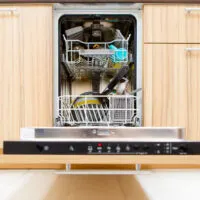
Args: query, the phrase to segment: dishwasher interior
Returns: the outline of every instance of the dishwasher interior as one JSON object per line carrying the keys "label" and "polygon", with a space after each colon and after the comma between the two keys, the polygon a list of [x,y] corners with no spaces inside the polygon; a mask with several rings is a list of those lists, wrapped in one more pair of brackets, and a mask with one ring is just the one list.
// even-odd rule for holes
{"label": "dishwasher interior", "polygon": [[142,90],[138,83],[141,77],[138,77],[137,69],[142,66],[137,66],[137,20],[133,15],[127,14],[81,14],[77,15],[71,14],[64,14],[59,17],[58,22],[58,70],[58,88],[57,107],[56,126],[116,126],[125,126],[134,127],[141,126],[142,121],[141,112]]}

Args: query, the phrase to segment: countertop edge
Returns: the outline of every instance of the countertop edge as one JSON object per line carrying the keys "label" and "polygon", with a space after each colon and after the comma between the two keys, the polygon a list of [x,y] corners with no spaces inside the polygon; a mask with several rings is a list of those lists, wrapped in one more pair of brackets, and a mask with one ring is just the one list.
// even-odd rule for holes
{"label": "countertop edge", "polygon": [[193,155],[191,156],[184,155],[180,156],[174,156],[176,155],[168,156],[153,156],[143,155],[139,156],[135,155],[131,156],[127,155],[120,156],[116,155],[110,155],[112,156],[107,155],[101,156],[102,155],[97,156],[89,155],[84,156],[78,155],[72,156],[74,155],[0,155],[0,164],[43,164],[47,163],[52,164],[68,164],[66,163],[75,164],[158,164],[175,165],[173,164],[182,165],[200,165],[200,156]]}

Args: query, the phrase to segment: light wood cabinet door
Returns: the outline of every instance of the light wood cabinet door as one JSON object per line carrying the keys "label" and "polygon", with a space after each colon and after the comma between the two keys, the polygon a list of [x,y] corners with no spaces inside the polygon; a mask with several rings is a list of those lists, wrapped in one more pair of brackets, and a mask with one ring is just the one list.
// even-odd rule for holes
{"label": "light wood cabinet door", "polygon": [[11,6],[7,7],[8,6],[1,6],[0,9],[5,11],[0,11],[0,72],[0,93],[1,91],[0,100],[0,148],[2,147],[2,143],[3,139],[17,138],[20,126],[20,121],[21,115],[20,108],[21,110],[20,95],[20,82],[21,73],[19,65],[20,56],[19,48],[20,44],[19,35],[19,25],[18,27],[19,20],[18,16],[8,9],[15,9]]}
{"label": "light wood cabinet door", "polygon": [[[0,89],[1,93],[0,104],[0,148],[2,148],[2,140],[10,140],[19,139],[19,135],[20,127],[29,126],[48,126],[52,125],[52,83],[53,85],[52,76],[52,7],[49,5],[19,6],[0,6],[0,9],[7,9],[0,13]],[[11,8],[17,9],[13,12],[7,11]]]}
{"label": "light wood cabinet door", "polygon": [[147,43],[200,43],[200,5],[195,5],[187,4],[183,5],[179,4],[164,4],[160,5],[144,5],[144,42]]}
{"label": "light wood cabinet door", "polygon": [[[144,92],[144,126],[178,126],[186,128],[186,138],[193,140],[200,140],[200,106],[199,102],[200,98],[200,64],[200,45],[172,44],[145,44],[144,47],[144,80],[143,84]],[[188,51],[187,48],[198,48],[193,51]]]}

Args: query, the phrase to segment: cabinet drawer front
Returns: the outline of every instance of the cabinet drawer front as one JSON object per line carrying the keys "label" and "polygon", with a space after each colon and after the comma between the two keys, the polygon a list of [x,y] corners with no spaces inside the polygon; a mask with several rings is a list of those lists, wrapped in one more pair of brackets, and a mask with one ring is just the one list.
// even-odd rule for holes
{"label": "cabinet drawer front", "polygon": [[188,4],[184,5],[178,5],[148,5],[144,6],[144,42],[147,43],[200,43],[200,5],[192,5]]}
{"label": "cabinet drawer front", "polygon": [[194,44],[144,44],[144,87],[144,126],[178,126],[186,128],[186,139],[196,140],[200,140],[200,77],[200,45]]}

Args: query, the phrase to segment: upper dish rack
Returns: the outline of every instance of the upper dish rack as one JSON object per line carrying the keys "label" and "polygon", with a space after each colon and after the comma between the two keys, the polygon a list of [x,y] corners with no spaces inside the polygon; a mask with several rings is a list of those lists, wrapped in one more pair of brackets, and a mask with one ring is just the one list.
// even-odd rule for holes
{"label": "upper dish rack", "polygon": [[71,39],[67,39],[64,34],[63,36],[65,43],[66,50],[64,58],[64,62],[65,62],[67,66],[69,71],[73,77],[80,78],[83,76],[87,76],[88,72],[95,71],[103,72],[108,71],[115,71],[119,69],[119,67],[114,66],[118,63],[128,63],[129,59],[128,50],[128,44],[131,36],[130,34],[126,40],[119,30],[117,29],[115,33],[115,40],[108,42],[84,42],[80,40]]}
{"label": "upper dish rack", "polygon": [[83,125],[87,126],[90,125],[95,126],[93,125],[112,126],[114,125],[121,126],[125,125],[130,126],[140,126],[141,124],[140,110],[135,108],[135,104],[139,97],[132,95],[105,95],[107,96],[99,95],[66,95],[58,97],[58,102],[60,106],[58,119],[59,125],[63,126],[70,125],[70,126],[77,125]]}

